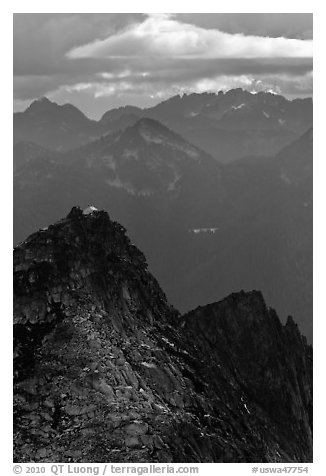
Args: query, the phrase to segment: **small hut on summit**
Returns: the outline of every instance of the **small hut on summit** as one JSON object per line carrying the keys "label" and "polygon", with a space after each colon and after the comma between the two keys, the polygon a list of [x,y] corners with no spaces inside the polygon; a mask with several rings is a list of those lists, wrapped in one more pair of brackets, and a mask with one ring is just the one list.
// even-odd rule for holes
{"label": "small hut on summit", "polygon": [[96,211],[97,211],[99,210],[95,207],[91,205],[87,205],[89,206],[85,208],[82,213],[84,214],[82,215],[87,215],[91,214]]}

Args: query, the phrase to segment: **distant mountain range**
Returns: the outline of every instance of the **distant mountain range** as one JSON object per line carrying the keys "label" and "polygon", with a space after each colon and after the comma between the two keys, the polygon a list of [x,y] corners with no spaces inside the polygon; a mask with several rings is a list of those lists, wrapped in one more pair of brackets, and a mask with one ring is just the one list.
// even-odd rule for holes
{"label": "distant mountain range", "polygon": [[[100,127],[112,132],[80,146],[81,142],[89,140],[92,135],[79,136],[78,147],[60,152],[46,149],[47,134],[40,135],[44,140],[34,144],[34,122],[30,120],[31,135],[24,138],[31,142],[14,146],[14,235],[16,244],[34,230],[57,220],[74,204],[89,205],[110,210],[111,216],[125,226],[134,242],[145,251],[150,267],[173,303],[183,311],[223,297],[233,291],[257,288],[263,291],[267,302],[277,309],[282,318],[294,314],[304,333],[311,339],[312,327],[312,130],[298,136],[307,124],[312,100],[289,101],[278,96],[264,93],[253,95],[240,90],[223,94],[191,95],[173,99],[151,109],[153,115],[165,117],[164,124],[153,118],[138,118],[136,108],[128,107],[106,113],[98,123],[79,118],[81,122],[95,128]],[[180,128],[187,129],[188,120],[180,119],[188,113],[190,122],[198,117],[222,123],[230,149],[241,146],[242,132],[255,131],[261,135],[265,123],[269,134],[279,134],[283,126],[277,119],[282,112],[283,107],[291,137],[299,137],[281,150],[282,140],[277,139],[278,151],[273,157],[251,155],[224,165],[198,146],[198,141],[192,142],[187,134],[179,135]],[[265,100],[264,111],[271,117],[262,120],[261,129],[255,115]],[[46,127],[53,128],[52,145],[58,138],[57,115]],[[239,117],[248,106],[240,106],[246,98],[253,102],[245,119]],[[53,103],[43,100],[40,109],[52,109]],[[65,106],[54,106],[58,116],[65,113]],[[165,125],[174,120],[176,126],[173,131]],[[233,104],[233,112],[226,112],[227,104]],[[68,149],[67,142],[61,142],[62,149]],[[227,117],[235,115],[233,124]],[[252,137],[252,148],[258,142]],[[228,130],[235,136],[231,141]],[[219,144],[219,135],[213,139]]]}
{"label": "distant mountain range", "polygon": [[77,108],[69,103],[61,106],[51,101],[44,97],[35,101],[23,112],[15,113],[13,120],[13,131],[14,143],[22,141],[28,141],[47,148],[60,151],[67,150],[88,142],[89,140],[94,139],[101,133],[97,122],[89,119]]}
{"label": "distant mountain range", "polygon": [[106,112],[99,121],[92,121],[76,108],[69,104],[59,106],[45,98],[33,102],[24,112],[14,114],[14,142],[29,141],[53,150],[64,151],[80,146],[103,135],[123,130],[144,117],[155,119],[181,135],[193,144],[202,149],[220,161],[226,163],[247,155],[274,155],[283,147],[297,138],[312,125],[312,98],[288,100],[282,96],[263,92],[253,94],[238,88],[227,92],[194,94],[173,97],[151,108],[143,109],[132,106],[121,107]]}

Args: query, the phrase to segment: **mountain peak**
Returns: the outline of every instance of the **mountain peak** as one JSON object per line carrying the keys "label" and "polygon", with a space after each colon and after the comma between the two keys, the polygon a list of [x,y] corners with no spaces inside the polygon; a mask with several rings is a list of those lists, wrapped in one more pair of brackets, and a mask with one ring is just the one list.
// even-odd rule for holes
{"label": "mountain peak", "polygon": [[63,117],[68,115],[72,118],[76,119],[75,118],[83,116],[86,120],[87,119],[85,115],[75,106],[69,103],[66,103],[61,105],[48,99],[47,97],[42,97],[37,99],[31,103],[29,107],[25,111],[25,113],[33,113],[40,114],[44,113],[49,114],[49,118],[52,112],[56,117],[59,113]]}
{"label": "mountain peak", "polygon": [[33,101],[25,111],[14,114],[14,143],[22,141],[26,141],[33,142],[50,150],[63,151],[77,147],[86,143],[100,136],[102,131],[97,122],[89,119],[76,107],[69,103],[61,105],[51,101],[46,96]]}
{"label": "mountain peak", "polygon": [[132,125],[125,129],[125,130],[122,134],[122,140],[128,140],[135,137],[139,138],[143,141],[148,144],[168,144],[171,142],[169,141],[187,143],[183,138],[160,122],[158,120],[147,117],[143,117],[138,120]]}
{"label": "mountain peak", "polygon": [[34,102],[41,103],[52,103],[53,105],[53,102],[48,99],[48,98],[44,96],[42,97],[41,97],[35,100]]}
{"label": "mountain peak", "polygon": [[119,120],[123,116],[136,116],[143,113],[141,112],[144,111],[140,108],[135,106],[125,105],[127,106],[122,106],[117,108],[111,109],[105,112],[102,116],[100,120],[101,123],[108,123]]}
{"label": "mountain peak", "polygon": [[56,107],[58,107],[58,104],[49,100],[47,97],[40,97],[32,102],[27,108],[24,112],[28,112],[41,111],[50,110]]}
{"label": "mountain peak", "polygon": [[[47,322],[53,318],[50,303],[47,310],[42,304],[35,312],[29,307],[30,299],[35,299],[36,293],[41,301],[56,302],[58,298],[64,307],[78,299],[79,292],[86,293],[94,299],[107,301],[109,295],[107,289],[112,280],[112,271],[115,270],[114,279],[117,285],[118,276],[125,281],[135,272],[141,279],[146,279],[151,286],[156,287],[154,294],[161,296],[162,302],[166,302],[164,296],[153,277],[147,274],[147,264],[143,255],[130,241],[121,225],[111,220],[107,212],[97,209],[90,204],[87,208],[83,209],[78,206],[73,207],[65,218],[31,235],[23,242],[15,248],[14,257],[16,304],[21,305],[21,299],[25,300],[25,310],[23,314],[15,313],[17,323],[28,322]],[[129,271],[124,273],[122,269],[126,262],[130,263]]]}
{"label": "mountain peak", "polygon": [[67,217],[32,235],[14,250],[14,331],[15,459],[20,462],[34,461],[115,462],[306,462],[311,460],[311,388],[312,382],[311,349],[297,337],[293,339],[292,327],[288,325],[285,332],[276,315],[267,309],[259,292],[234,294],[220,303],[196,310],[183,318],[169,305],[155,278],[148,272],[145,257],[127,238],[124,228],[112,221],[107,213],[90,205],[91,213],[74,206]]}

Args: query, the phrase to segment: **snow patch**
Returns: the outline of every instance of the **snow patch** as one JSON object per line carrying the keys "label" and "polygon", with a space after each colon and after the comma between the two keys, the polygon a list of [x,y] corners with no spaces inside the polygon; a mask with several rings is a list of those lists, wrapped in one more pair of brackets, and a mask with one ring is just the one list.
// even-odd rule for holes
{"label": "snow patch", "polygon": [[168,140],[170,138],[154,134],[147,130],[140,130],[140,134],[147,143],[162,144],[169,148],[183,152],[189,156],[196,159],[199,155],[197,151],[191,146],[186,144],[180,143],[176,140]]}
{"label": "snow patch", "polygon": [[147,368],[157,368],[155,364],[148,362],[143,361],[142,363],[141,361],[141,365],[142,365]]}
{"label": "snow patch", "polygon": [[159,144],[164,142],[162,138],[160,136],[152,134],[150,131],[141,129],[140,134],[141,136],[146,142],[151,143]]}
{"label": "snow patch", "polygon": [[211,227],[209,228],[198,228],[190,229],[189,232],[196,234],[205,233],[214,234],[220,229],[217,227]]}
{"label": "snow patch", "polygon": [[115,177],[114,179],[105,179],[105,182],[110,186],[126,190],[129,194],[137,196],[149,196],[154,195],[152,191],[148,189],[136,190],[130,183],[122,181],[119,177]]}
{"label": "snow patch", "polygon": [[246,404],[244,402],[244,406],[246,410],[248,413],[249,415],[250,413],[249,409],[248,409]]}
{"label": "snow patch", "polygon": [[182,175],[181,175],[173,164],[169,164],[170,169],[172,169],[173,174],[173,178],[169,184],[167,189],[168,191],[172,191],[175,190],[177,184]]}
{"label": "snow patch", "polygon": [[169,341],[166,337],[163,337],[162,340],[167,344],[172,347],[175,347],[175,345]]}
{"label": "snow patch", "polygon": [[168,185],[168,191],[172,191],[175,190],[177,182],[178,182],[181,177],[181,175],[180,174],[176,174],[174,178]]}
{"label": "snow patch", "polygon": [[125,149],[122,155],[123,158],[128,158],[126,159],[133,158],[137,160],[138,160],[138,152],[135,150]]}
{"label": "snow patch", "polygon": [[237,106],[232,106],[232,110],[233,109],[235,110],[240,109],[246,106],[246,105],[247,104],[243,103]]}
{"label": "snow patch", "polygon": [[82,213],[84,214],[82,215],[89,215],[96,211],[97,211],[99,210],[95,207],[91,205],[88,206],[88,207],[84,209]]}

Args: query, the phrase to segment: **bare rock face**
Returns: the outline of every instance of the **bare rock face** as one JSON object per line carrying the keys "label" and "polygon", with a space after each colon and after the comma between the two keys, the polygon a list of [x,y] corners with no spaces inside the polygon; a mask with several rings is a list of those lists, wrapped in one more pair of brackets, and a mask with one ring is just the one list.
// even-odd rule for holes
{"label": "bare rock face", "polygon": [[307,345],[306,338],[301,335],[291,316],[289,316],[286,325],[282,325],[274,310],[267,308],[261,293],[254,291],[250,293],[241,292],[231,295],[220,302],[196,309],[183,317],[184,331],[190,340],[196,340],[198,354],[201,360],[199,371],[210,383],[210,391],[219,394],[218,379],[214,378],[226,369],[232,386],[238,389],[240,398],[239,405],[250,420],[260,414],[268,415],[274,424],[264,428],[270,434],[274,433],[286,452],[298,461],[312,453],[312,347]]}
{"label": "bare rock face", "polygon": [[28,462],[274,462],[307,462],[312,460],[312,350],[291,319],[283,327],[274,311],[267,309],[261,294],[256,292],[235,294],[218,303],[203,307],[183,316],[170,306],[157,282],[148,271],[145,256],[127,239],[124,228],[111,220],[106,212],[94,210],[87,215],[75,206],[65,219],[32,235],[14,249],[14,367],[15,461]]}

